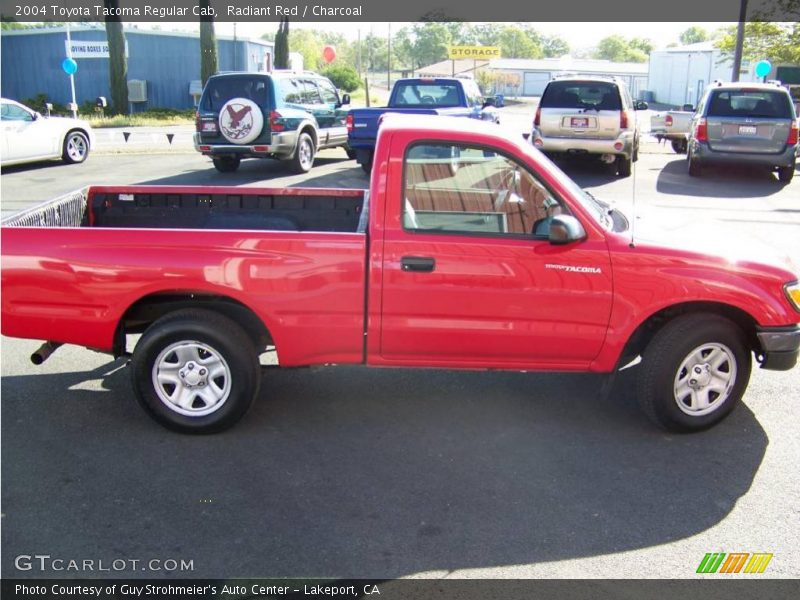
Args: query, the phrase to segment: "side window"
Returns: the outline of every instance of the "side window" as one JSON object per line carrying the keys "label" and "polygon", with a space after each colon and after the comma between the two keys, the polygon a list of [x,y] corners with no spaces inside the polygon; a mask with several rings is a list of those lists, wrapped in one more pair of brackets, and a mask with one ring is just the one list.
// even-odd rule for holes
{"label": "side window", "polygon": [[303,89],[298,79],[285,79],[280,83],[284,102],[294,104],[300,104],[303,100],[302,95]]}
{"label": "side window", "polygon": [[413,145],[407,150],[404,163],[404,191],[403,226],[405,230],[434,232],[521,235],[547,237],[551,218],[558,214],[566,214],[567,210],[532,173],[511,159],[492,150],[459,144],[424,143]]}
{"label": "side window", "polygon": [[317,80],[317,84],[323,103],[328,104],[338,104],[339,100],[338,95],[333,85],[329,81],[320,79],[321,80]]}
{"label": "side window", "polygon": [[301,81],[303,92],[302,91],[303,104],[314,105],[322,104],[320,93],[314,81],[305,79]]}
{"label": "side window", "polygon": [[20,107],[12,104],[3,103],[2,106],[2,115],[1,113],[2,120],[17,121],[32,121],[33,119],[32,114]]}

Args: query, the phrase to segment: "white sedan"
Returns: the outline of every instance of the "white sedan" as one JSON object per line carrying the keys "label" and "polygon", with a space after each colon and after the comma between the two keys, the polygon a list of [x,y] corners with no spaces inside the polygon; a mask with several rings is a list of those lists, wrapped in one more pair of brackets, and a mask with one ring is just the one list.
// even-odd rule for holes
{"label": "white sedan", "polygon": [[0,130],[2,130],[2,140],[0,148],[0,165],[5,166],[55,158],[60,158],[67,163],[79,163],[85,161],[94,142],[94,135],[88,122],[78,119],[55,117],[47,117],[15,101],[0,98]]}

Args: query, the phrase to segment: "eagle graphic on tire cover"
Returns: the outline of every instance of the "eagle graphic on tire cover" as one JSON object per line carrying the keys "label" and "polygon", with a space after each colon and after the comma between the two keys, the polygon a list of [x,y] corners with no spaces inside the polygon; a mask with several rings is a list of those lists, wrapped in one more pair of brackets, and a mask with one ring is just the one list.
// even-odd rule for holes
{"label": "eagle graphic on tire cover", "polygon": [[226,103],[220,111],[219,120],[220,129],[225,138],[231,142],[242,144],[250,142],[257,137],[260,132],[260,127],[263,123],[258,106],[250,100],[242,98],[233,98]]}

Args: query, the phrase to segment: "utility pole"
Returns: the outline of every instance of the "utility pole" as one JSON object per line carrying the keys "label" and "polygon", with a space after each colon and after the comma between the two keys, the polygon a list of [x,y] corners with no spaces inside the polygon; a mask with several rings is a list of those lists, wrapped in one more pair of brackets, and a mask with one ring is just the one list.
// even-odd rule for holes
{"label": "utility pole", "polygon": [[360,27],[357,31],[357,63],[359,78],[363,77],[362,65],[361,52],[361,40]]}
{"label": "utility pole", "polygon": [[387,90],[391,90],[391,21],[388,24],[387,49]]}
{"label": "utility pole", "polygon": [[739,20],[737,28],[737,32],[731,79],[732,82],[738,82],[742,59],[746,17],[747,7],[747,0],[740,0],[740,5]]}
{"label": "utility pole", "polygon": [[[77,108],[75,86],[74,73],[70,73],[69,75],[71,91],[71,103],[70,107],[73,118],[77,118]],[[67,20],[66,25],[67,53],[67,58],[72,59],[71,33],[70,30],[70,22]]]}

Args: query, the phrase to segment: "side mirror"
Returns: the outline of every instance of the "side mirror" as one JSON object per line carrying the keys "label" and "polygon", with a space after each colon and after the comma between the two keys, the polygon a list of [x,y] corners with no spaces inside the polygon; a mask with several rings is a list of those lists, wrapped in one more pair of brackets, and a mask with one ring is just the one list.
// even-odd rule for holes
{"label": "side mirror", "polygon": [[351,98],[349,94],[346,93],[342,95],[341,100],[341,105],[349,105],[351,102]]}
{"label": "side mirror", "polygon": [[31,116],[32,117],[31,121],[36,121],[42,118],[43,117],[42,114],[37,111],[34,111]]}
{"label": "side mirror", "polygon": [[582,240],[586,237],[585,230],[577,219],[570,215],[557,215],[552,217],[549,229],[549,242],[554,245],[563,245]]}
{"label": "side mirror", "polygon": [[492,97],[488,97],[484,99],[483,108],[492,107],[496,106],[496,98]]}
{"label": "side mirror", "polygon": [[641,101],[637,101],[634,106],[635,111],[636,110],[647,110],[649,106],[647,102]]}
{"label": "side mirror", "polygon": [[683,111],[692,112],[696,111],[695,110],[695,107],[691,104],[684,104],[682,108]]}

